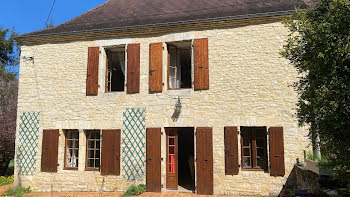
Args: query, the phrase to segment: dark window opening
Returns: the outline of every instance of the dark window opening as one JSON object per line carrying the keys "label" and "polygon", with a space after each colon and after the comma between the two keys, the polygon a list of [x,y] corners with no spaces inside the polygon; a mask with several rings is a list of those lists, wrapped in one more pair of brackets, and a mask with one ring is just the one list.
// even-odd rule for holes
{"label": "dark window opening", "polygon": [[194,191],[195,187],[195,179],[194,152],[194,128],[178,128],[178,180],[178,184],[181,190],[181,187],[185,189]]}
{"label": "dark window opening", "polygon": [[107,58],[106,65],[107,63],[106,82],[106,92],[124,91],[125,83],[125,48],[124,46],[122,47],[118,47],[106,49],[106,54]]}
{"label": "dark window opening", "polygon": [[100,132],[101,131],[97,130],[86,131],[87,141],[87,149],[86,166],[89,171],[89,169],[94,170],[99,170],[100,166]]}
{"label": "dark window opening", "polygon": [[191,41],[186,41],[184,42],[179,42],[169,43],[167,44],[168,52],[168,85],[169,89],[173,89],[190,88],[192,87],[192,77],[191,72],[192,58],[192,54]]}
{"label": "dark window opening", "polygon": [[267,161],[267,136],[266,127],[241,127],[241,155],[242,161],[241,161],[243,170],[244,169],[261,169],[266,171],[267,169],[268,162]]}

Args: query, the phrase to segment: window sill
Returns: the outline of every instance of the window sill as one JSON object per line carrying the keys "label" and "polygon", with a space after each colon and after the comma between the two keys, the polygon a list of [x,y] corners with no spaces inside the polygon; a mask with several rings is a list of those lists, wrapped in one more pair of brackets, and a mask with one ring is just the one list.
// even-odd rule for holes
{"label": "window sill", "polygon": [[85,171],[100,171],[100,169],[96,168],[86,168]]}
{"label": "window sill", "polygon": [[242,171],[255,171],[268,172],[266,170],[259,168],[241,168]]}
{"label": "window sill", "polygon": [[165,94],[169,95],[170,96],[192,96],[193,92],[193,89],[191,88],[187,89],[169,89],[165,90]]}
{"label": "window sill", "polygon": [[76,167],[77,168],[73,167],[64,167],[63,170],[72,170],[77,171],[79,169]]}

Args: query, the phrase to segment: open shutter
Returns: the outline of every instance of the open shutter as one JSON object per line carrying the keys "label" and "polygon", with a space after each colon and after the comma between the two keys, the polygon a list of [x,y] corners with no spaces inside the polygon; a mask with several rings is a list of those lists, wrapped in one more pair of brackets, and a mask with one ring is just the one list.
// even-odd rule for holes
{"label": "open shutter", "polygon": [[151,45],[150,43],[149,52],[150,56],[149,59],[149,91],[152,92],[161,92],[163,87],[162,84],[162,56],[163,48],[162,43],[152,43]]}
{"label": "open shutter", "polygon": [[224,133],[225,153],[225,174],[228,175],[237,175],[239,171],[238,160],[238,136],[237,127],[225,127]]}
{"label": "open shutter", "polygon": [[99,47],[89,47],[88,50],[88,59],[87,74],[86,91],[86,95],[89,96],[94,96],[98,94],[98,75],[99,55]]}
{"label": "open shutter", "polygon": [[101,160],[101,174],[104,175],[119,175],[120,173],[120,136],[121,130],[119,129],[117,130],[103,130],[102,133],[102,139]]}
{"label": "open shutter", "polygon": [[202,39],[195,39],[194,42],[194,89],[197,90],[208,90],[209,88],[209,69],[208,48],[208,40],[209,39],[206,38]]}
{"label": "open shutter", "polygon": [[269,130],[269,140],[270,160],[271,164],[270,169],[270,175],[273,176],[284,176],[285,174],[284,153],[284,148],[283,131],[283,127],[270,127]]}
{"label": "open shutter", "polygon": [[57,172],[58,158],[58,146],[59,130],[45,130],[43,131],[42,148],[41,167],[41,171],[44,172]]}
{"label": "open shutter", "polygon": [[197,127],[196,130],[196,156],[197,178],[197,194],[202,195],[209,195],[213,194],[213,151],[212,132],[212,128],[210,127]]}
{"label": "open shutter", "polygon": [[161,192],[161,128],[147,128],[146,133],[146,188],[147,192]]}
{"label": "open shutter", "polygon": [[139,93],[140,83],[140,44],[128,44],[127,49],[127,93]]}

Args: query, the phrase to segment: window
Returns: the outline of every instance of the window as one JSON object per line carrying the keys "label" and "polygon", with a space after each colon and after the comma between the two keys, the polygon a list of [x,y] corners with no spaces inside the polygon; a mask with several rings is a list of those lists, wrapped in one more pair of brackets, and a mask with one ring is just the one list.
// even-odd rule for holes
{"label": "window", "polygon": [[244,169],[248,169],[267,170],[267,146],[266,127],[241,127],[241,144],[242,168]]}
{"label": "window", "polygon": [[111,92],[124,91],[125,83],[125,46],[118,46],[120,47],[109,48],[105,49],[107,58],[106,59],[106,65],[107,69],[106,74],[106,92]]}
{"label": "window", "polygon": [[192,54],[191,41],[183,41],[185,42],[181,42],[167,43],[168,53],[168,88],[171,89],[192,88],[191,64],[192,66]]}
{"label": "window", "polygon": [[77,130],[66,130],[65,133],[65,169],[77,169],[78,167],[79,148],[79,131]]}
{"label": "window", "polygon": [[98,130],[91,130],[93,131],[88,131],[86,132],[87,138],[87,149],[86,166],[87,170],[99,170],[100,166],[100,131]]}

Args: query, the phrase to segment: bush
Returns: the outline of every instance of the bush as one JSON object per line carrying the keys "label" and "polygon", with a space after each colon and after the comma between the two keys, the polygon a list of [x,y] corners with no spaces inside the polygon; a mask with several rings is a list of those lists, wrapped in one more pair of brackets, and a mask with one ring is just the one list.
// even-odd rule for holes
{"label": "bush", "polygon": [[13,176],[4,177],[6,176],[1,176],[0,179],[0,186],[11,184],[14,182],[14,176],[12,175]]}
{"label": "bush", "polygon": [[126,197],[135,196],[139,195],[145,192],[146,192],[146,185],[142,184],[141,184],[137,185],[138,186],[134,185],[130,186],[126,192],[122,195],[122,197]]}
{"label": "bush", "polygon": [[25,195],[23,194],[29,193],[31,192],[30,188],[25,188],[21,186],[17,186],[13,188],[11,188],[9,189],[2,194],[2,196],[9,196],[22,197]]}

